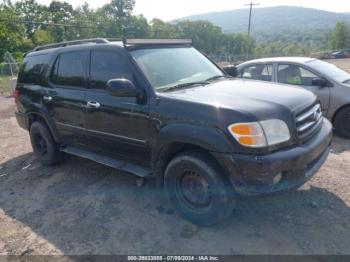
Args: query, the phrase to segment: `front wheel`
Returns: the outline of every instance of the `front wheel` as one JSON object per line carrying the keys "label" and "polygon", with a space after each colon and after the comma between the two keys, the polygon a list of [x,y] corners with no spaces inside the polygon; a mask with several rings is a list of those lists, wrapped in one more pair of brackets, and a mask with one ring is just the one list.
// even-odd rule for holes
{"label": "front wheel", "polygon": [[234,198],[233,188],[225,178],[222,170],[212,158],[204,152],[200,151],[189,151],[178,156],[171,160],[166,169],[165,173],[164,182],[166,191],[171,202],[183,217],[195,224],[206,226],[214,225],[227,217],[231,213],[235,203]]}
{"label": "front wheel", "polygon": [[338,113],[337,114],[334,120],[334,126],[337,133],[341,136],[345,138],[350,139],[350,107],[347,107],[343,109]]}

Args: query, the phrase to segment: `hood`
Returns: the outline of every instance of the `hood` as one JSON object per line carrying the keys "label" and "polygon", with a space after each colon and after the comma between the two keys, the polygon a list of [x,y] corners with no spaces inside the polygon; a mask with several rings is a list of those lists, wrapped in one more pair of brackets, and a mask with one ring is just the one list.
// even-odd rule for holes
{"label": "hood", "polygon": [[220,108],[234,109],[255,113],[260,110],[269,108],[275,111],[277,105],[281,106],[293,112],[301,110],[315,102],[316,98],[314,94],[302,88],[297,87],[266,82],[240,79],[234,79],[230,80],[225,80],[216,82],[208,85],[195,87],[161,94],[169,97],[198,103],[211,105]]}

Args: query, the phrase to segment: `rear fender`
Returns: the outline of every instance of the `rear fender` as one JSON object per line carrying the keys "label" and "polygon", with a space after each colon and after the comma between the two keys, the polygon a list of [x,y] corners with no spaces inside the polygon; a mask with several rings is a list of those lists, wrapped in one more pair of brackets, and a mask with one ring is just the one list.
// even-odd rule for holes
{"label": "rear fender", "polygon": [[30,126],[33,121],[35,121],[35,118],[39,118],[43,120],[48,127],[55,141],[58,142],[60,141],[60,137],[55,124],[50,115],[48,110],[43,106],[40,104],[34,103],[36,104],[31,104],[31,105],[26,112],[26,123],[27,121],[28,131],[30,128]]}

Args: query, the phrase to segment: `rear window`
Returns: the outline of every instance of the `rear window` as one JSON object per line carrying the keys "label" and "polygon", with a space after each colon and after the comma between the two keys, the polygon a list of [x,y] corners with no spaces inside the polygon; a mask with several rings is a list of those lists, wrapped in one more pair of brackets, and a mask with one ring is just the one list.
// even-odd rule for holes
{"label": "rear window", "polygon": [[241,73],[241,77],[247,79],[251,79],[265,81],[272,81],[272,74],[273,68],[272,64],[255,64],[257,65],[252,65],[245,68],[244,69]]}
{"label": "rear window", "polygon": [[82,87],[84,82],[84,52],[71,52],[69,53],[64,53],[60,55],[56,61],[52,72],[51,79],[52,83],[63,86]]}
{"label": "rear window", "polygon": [[45,70],[47,70],[47,59],[46,55],[38,55],[36,56],[32,56],[25,58],[19,74],[19,80],[17,80],[21,83],[32,84],[37,84],[39,85],[43,83],[43,75],[45,74]]}

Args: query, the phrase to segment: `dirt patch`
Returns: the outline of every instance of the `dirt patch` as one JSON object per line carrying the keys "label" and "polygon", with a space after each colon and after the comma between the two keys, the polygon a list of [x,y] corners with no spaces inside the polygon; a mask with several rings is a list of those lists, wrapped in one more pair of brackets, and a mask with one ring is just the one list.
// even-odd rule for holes
{"label": "dirt patch", "polygon": [[334,139],[333,150],[325,165],[315,177],[299,190],[277,196],[242,200],[226,222],[211,228],[200,228],[181,219],[168,203],[164,196],[163,192],[150,183],[142,187],[137,186],[135,177],[83,159],[71,157],[64,164],[50,168],[41,166],[32,154],[27,132],[19,128],[14,117],[7,112],[14,111],[13,100],[0,97],[0,205],[0,254],[158,254],[334,254],[350,254],[350,192],[350,141],[339,138]]}
{"label": "dirt patch", "polygon": [[350,58],[346,58],[348,59],[335,59],[325,60],[326,62],[331,63],[346,71],[350,73]]}

